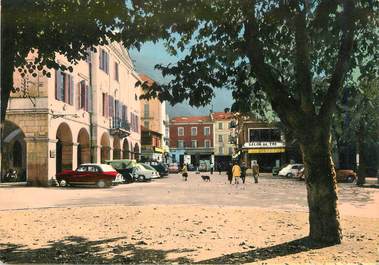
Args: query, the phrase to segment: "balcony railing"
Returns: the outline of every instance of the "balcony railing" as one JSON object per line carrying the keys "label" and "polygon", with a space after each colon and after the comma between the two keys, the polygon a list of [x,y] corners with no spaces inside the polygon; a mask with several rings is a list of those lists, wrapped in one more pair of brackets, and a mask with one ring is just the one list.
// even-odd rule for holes
{"label": "balcony railing", "polygon": [[127,120],[123,120],[119,118],[114,118],[111,120],[110,129],[110,134],[113,136],[119,136],[121,139],[130,135],[130,124]]}

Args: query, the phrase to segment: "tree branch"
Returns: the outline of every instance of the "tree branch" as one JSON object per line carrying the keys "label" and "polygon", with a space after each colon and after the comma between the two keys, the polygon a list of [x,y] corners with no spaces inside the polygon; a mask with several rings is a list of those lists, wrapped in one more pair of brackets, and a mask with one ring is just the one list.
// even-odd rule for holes
{"label": "tree branch", "polygon": [[246,5],[245,9],[250,11],[244,24],[245,28],[244,36],[246,43],[245,51],[250,61],[251,67],[257,78],[258,82],[260,82],[264,90],[267,94],[271,102],[273,109],[277,112],[283,123],[290,128],[294,128],[298,125],[300,121],[298,118],[301,111],[295,99],[289,95],[284,86],[274,75],[272,69],[265,61],[263,46],[259,38],[259,32],[258,23],[255,14],[255,1],[245,1]]}
{"label": "tree branch", "polygon": [[339,92],[341,90],[344,80],[346,74],[349,68],[349,61],[352,53],[354,38],[354,14],[355,5],[354,0],[345,0],[343,4],[344,12],[343,10],[342,34],[340,47],[337,62],[333,72],[328,90],[326,94],[318,116],[319,116],[320,121],[326,121],[330,120],[330,118],[336,107],[336,103]]}
{"label": "tree branch", "polygon": [[315,112],[313,102],[312,85],[310,67],[309,45],[309,41],[308,36],[306,30],[306,17],[305,10],[298,10],[294,18],[295,30],[296,59],[296,82],[297,90],[300,95],[301,104],[301,108],[305,113],[309,113],[314,114]]}

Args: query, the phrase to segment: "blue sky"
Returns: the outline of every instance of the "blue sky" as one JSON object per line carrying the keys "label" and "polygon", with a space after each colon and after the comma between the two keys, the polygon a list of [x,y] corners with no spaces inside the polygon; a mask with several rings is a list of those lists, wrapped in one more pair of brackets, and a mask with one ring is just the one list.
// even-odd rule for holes
{"label": "blue sky", "polygon": [[[129,51],[132,59],[138,72],[146,74],[159,83],[164,83],[168,81],[161,75],[160,70],[155,70],[154,67],[157,64],[175,63],[180,57],[171,56],[166,52],[162,43],[147,43],[141,47],[140,53],[134,49]],[[233,102],[231,91],[226,89],[219,89],[215,91],[215,98],[213,98],[212,102],[209,106],[197,108],[189,106],[186,102],[177,104],[173,106],[168,105],[167,110],[170,117],[184,115],[201,115],[208,114],[213,104],[213,111],[223,111],[225,107],[230,107]]]}

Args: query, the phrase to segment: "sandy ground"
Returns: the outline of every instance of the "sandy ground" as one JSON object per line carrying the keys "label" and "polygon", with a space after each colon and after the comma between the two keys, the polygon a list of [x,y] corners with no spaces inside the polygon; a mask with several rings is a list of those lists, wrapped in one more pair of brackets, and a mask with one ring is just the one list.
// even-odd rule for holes
{"label": "sandy ground", "polygon": [[278,263],[282,264],[347,263],[379,263],[379,219],[362,217],[342,216],[344,239],[342,244],[334,246],[310,246],[304,238],[308,233],[307,212],[273,211],[260,208],[242,207],[192,206],[188,205],[152,206],[106,206],[0,211],[0,260],[7,263],[160,263],[246,263],[269,264]]}

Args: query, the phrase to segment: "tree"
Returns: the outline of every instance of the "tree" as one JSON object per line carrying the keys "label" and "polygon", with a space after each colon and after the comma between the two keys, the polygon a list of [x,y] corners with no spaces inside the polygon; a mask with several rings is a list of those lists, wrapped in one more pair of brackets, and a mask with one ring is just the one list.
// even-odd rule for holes
{"label": "tree", "polygon": [[147,40],[163,40],[169,52],[174,55],[181,51],[186,55],[175,64],[155,66],[166,76],[170,77],[169,83],[150,87],[144,98],[155,97],[168,100],[173,104],[188,99],[190,104],[196,106],[208,104],[215,88],[226,87],[233,89],[233,94],[238,103],[238,107],[261,107],[267,99],[283,124],[297,139],[300,144],[308,176],[306,182],[309,210],[310,238],[316,241],[332,243],[340,243],[342,236],[337,201],[335,172],[331,156],[330,131],[332,118],[341,89],[348,81],[352,81],[351,74],[352,69],[358,69],[363,77],[377,76],[378,64],[378,21],[375,14],[378,10],[378,1],[342,0],[313,1],[305,0],[294,1],[252,0],[220,0],[216,1],[200,0],[196,1],[184,0],[153,0],[137,1],[133,1],[133,20],[138,26],[134,34],[137,44],[140,38]]}
{"label": "tree", "polygon": [[[13,73],[16,68],[22,74],[36,74],[36,71],[42,71],[45,75],[50,76],[49,69],[73,70],[72,68],[59,64],[55,59],[56,52],[65,55],[69,61],[74,64],[87,57],[89,47],[94,50],[93,46],[107,44],[112,41],[119,41],[121,37],[121,30],[125,23],[129,23],[127,14],[128,10],[124,0],[109,1],[105,0],[91,1],[63,0],[2,0],[1,49],[1,125],[4,121],[10,93],[13,89]],[[37,55],[33,61],[26,61],[27,56],[31,52]]]}
{"label": "tree", "polygon": [[356,184],[360,185],[365,183],[365,176],[373,173],[375,176],[378,166],[378,150],[379,114],[378,108],[379,104],[379,79],[374,79],[368,80],[364,78],[358,81],[357,88],[345,87],[343,91],[343,95],[341,99],[337,101],[337,111],[333,118],[332,133],[338,149],[345,146],[355,146],[357,154],[359,154],[358,180]]}

